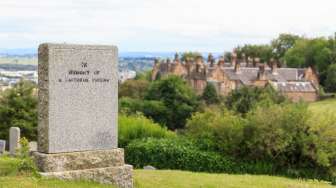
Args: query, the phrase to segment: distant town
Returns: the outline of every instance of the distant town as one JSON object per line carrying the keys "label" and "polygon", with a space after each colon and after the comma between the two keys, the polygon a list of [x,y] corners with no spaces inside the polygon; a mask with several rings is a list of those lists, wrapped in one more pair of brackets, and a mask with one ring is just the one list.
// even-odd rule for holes
{"label": "distant town", "polygon": [[[8,53],[0,53],[0,90],[4,90],[13,86],[13,85],[21,80],[28,80],[36,83],[38,82],[37,63],[37,55],[29,53],[23,53],[19,51],[18,54],[12,52]],[[124,53],[119,59],[119,82],[121,83],[129,79],[135,78],[138,72],[142,72],[151,69],[153,65],[154,59],[154,55],[142,53]],[[164,57],[172,54],[159,54]]]}

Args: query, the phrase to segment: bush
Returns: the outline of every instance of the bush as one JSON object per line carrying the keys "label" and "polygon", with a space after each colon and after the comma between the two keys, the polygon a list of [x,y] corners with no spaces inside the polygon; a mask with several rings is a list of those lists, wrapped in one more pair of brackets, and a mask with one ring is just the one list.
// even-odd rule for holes
{"label": "bush", "polygon": [[159,101],[163,103],[167,110],[166,115],[163,120],[163,124],[167,126],[171,130],[179,129],[184,128],[186,121],[196,109],[198,104],[197,99],[195,93],[189,85],[181,78],[177,76],[168,76],[166,78],[152,82],[149,88],[145,98],[147,100],[155,101]]}
{"label": "bush", "polygon": [[150,138],[169,138],[177,136],[173,132],[169,131],[162,127],[160,127],[160,125],[155,123],[151,120],[139,114],[137,115],[133,115],[129,116],[123,115],[119,115],[118,120],[119,127],[118,132],[118,139],[119,147],[125,148],[130,142],[136,139]]}
{"label": "bush", "polygon": [[325,83],[327,91],[330,92],[336,92],[336,64],[331,64],[333,65],[330,65],[328,69]]}
{"label": "bush", "polygon": [[198,144],[200,148],[207,150],[211,150],[218,151],[222,153],[227,154],[234,155],[240,147],[243,137],[244,120],[239,116],[232,113],[226,110],[222,111],[218,109],[212,109],[208,108],[202,113],[197,112],[188,120],[185,133],[189,137],[193,140]]}
{"label": "bush", "polygon": [[34,83],[27,81],[18,82],[14,87],[3,92],[0,99],[0,138],[8,140],[10,127],[19,127],[21,131],[21,135],[31,140],[37,140],[37,97],[35,93],[36,91],[36,87]]}
{"label": "bush", "polygon": [[241,88],[240,89],[234,90],[227,96],[226,101],[226,105],[228,109],[235,111],[242,114],[245,114],[254,109],[258,106],[260,105],[265,106],[269,106],[273,104],[278,104],[282,103],[286,101],[286,98],[280,94],[276,91],[270,86],[264,87],[266,88],[250,87],[245,86]]}
{"label": "bush", "polygon": [[128,97],[138,99],[143,99],[149,85],[149,81],[145,80],[127,80],[119,86],[119,94],[118,92],[119,98],[124,97]]}
{"label": "bush", "polygon": [[18,165],[18,172],[24,174],[30,174],[30,173],[35,177],[40,177],[36,166],[32,158],[30,157],[29,152],[29,143],[27,139],[23,137],[23,138],[20,139],[20,146],[21,146],[18,150],[18,156],[20,159],[20,161]]}
{"label": "bush", "polygon": [[154,120],[155,122],[160,124],[164,126],[167,121],[167,117],[170,117],[169,113],[171,112],[167,109],[167,108],[164,103],[160,101],[150,100],[144,100],[134,99],[126,97],[124,97],[119,100],[119,108],[120,112],[125,114],[132,115],[134,114],[141,113],[147,117]]}
{"label": "bush", "polygon": [[208,83],[203,92],[202,97],[202,98],[208,105],[213,104],[219,103],[220,99],[219,95],[218,95],[214,85],[210,83]]}
{"label": "bush", "polygon": [[140,142],[136,141],[131,143],[126,147],[125,154],[126,158],[126,162],[133,165],[137,168],[140,168],[146,165],[151,165],[157,168],[162,169],[175,169],[195,171],[210,172],[232,172],[235,165],[233,160],[224,157],[216,153],[210,152],[201,151],[190,142],[186,140],[182,139],[147,139]]}
{"label": "bush", "polygon": [[300,151],[303,139],[307,136],[306,132],[308,128],[307,121],[309,116],[307,106],[306,104],[301,103],[297,104],[275,105],[268,107],[259,108],[247,114],[247,123],[244,132],[244,145],[246,150],[242,152],[252,160],[269,160],[280,165],[285,165],[299,163],[305,161],[300,156]]}

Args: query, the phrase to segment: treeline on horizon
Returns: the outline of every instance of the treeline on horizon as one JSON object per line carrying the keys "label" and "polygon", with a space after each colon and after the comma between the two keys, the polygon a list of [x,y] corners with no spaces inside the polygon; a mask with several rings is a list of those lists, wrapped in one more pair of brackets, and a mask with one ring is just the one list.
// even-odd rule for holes
{"label": "treeline on horizon", "polygon": [[[251,44],[239,45],[234,48],[239,60],[242,58],[244,53],[246,58],[260,58],[261,63],[268,63],[272,57],[277,62],[279,67],[298,68],[303,68],[312,67],[319,77],[322,91],[331,92],[336,92],[336,32],[334,36],[326,37],[310,38],[293,34],[281,34],[275,39],[271,40],[269,44]],[[202,56],[202,53],[189,51],[182,53],[182,60],[186,60],[188,58],[193,58],[196,56]],[[231,62],[231,58],[232,52],[224,52],[223,57],[226,62]]]}

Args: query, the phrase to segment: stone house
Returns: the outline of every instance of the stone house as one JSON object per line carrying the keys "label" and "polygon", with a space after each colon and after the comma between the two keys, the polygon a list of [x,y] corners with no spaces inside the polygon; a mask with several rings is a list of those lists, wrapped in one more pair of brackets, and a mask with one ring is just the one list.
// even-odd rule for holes
{"label": "stone house", "polygon": [[204,62],[203,57],[198,57],[194,60],[188,59],[184,62],[181,61],[177,54],[172,62],[168,59],[159,63],[156,59],[152,72],[152,80],[172,74],[179,76],[186,80],[192,87],[198,95],[201,95],[207,84],[213,84],[220,95],[227,96],[231,91],[244,86],[250,86],[263,87],[269,85],[293,101],[303,100],[309,102],[318,100],[319,81],[317,74],[311,67],[305,68],[279,68],[272,58],[268,64],[261,63],[259,58],[252,58],[248,57],[247,60],[244,56],[238,60],[237,55],[233,53],[231,62],[225,62],[223,58],[221,58],[216,62],[210,53],[207,62]]}

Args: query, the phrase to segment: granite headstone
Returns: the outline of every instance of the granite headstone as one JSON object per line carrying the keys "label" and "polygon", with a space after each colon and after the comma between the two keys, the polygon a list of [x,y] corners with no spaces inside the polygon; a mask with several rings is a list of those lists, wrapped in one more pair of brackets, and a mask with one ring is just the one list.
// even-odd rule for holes
{"label": "granite headstone", "polygon": [[48,177],[66,179],[86,179],[103,183],[112,183],[122,187],[129,188],[133,186],[132,173],[132,166],[124,164],[124,153],[123,149],[118,148],[117,138],[118,94],[118,69],[117,65],[118,59],[118,54],[116,46],[86,45],[52,44],[47,43],[39,45],[38,60],[38,88],[39,101],[38,116],[38,145],[37,152],[33,153],[38,168],[43,176]]}
{"label": "granite headstone", "polygon": [[11,127],[9,133],[10,131],[9,136],[9,149],[10,155],[15,155],[17,151],[17,150],[20,146],[20,128],[16,127]]}

